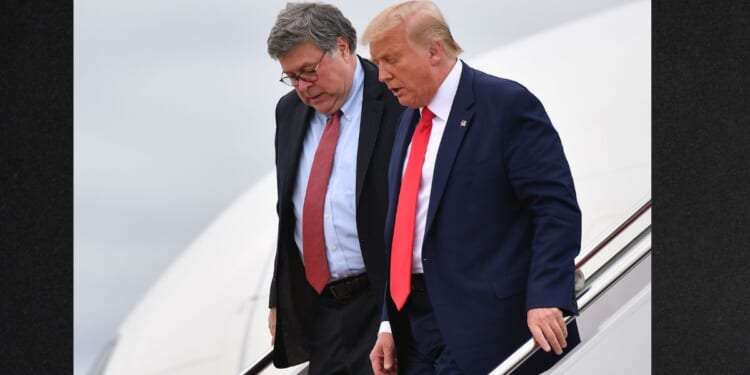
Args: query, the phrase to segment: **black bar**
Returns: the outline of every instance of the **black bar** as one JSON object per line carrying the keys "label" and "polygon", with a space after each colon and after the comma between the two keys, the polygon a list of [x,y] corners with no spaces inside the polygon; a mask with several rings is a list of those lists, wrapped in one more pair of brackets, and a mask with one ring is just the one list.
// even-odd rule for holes
{"label": "black bar", "polygon": [[259,360],[251,367],[242,374],[244,375],[256,375],[268,367],[272,362],[273,349],[272,349],[267,352],[265,356]]}

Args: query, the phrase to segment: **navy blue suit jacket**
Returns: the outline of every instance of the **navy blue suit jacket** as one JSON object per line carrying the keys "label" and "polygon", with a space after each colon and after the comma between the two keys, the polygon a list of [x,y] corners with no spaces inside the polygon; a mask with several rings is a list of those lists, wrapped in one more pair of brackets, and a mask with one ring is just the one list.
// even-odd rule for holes
{"label": "navy blue suit jacket", "polygon": [[[578,313],[574,290],[574,259],[580,250],[581,216],[569,167],[559,138],[539,100],[520,84],[475,70],[464,63],[459,85],[437,155],[427,216],[422,258],[427,288],[444,342],[461,368],[468,374],[487,373],[531,337],[526,321],[527,310],[540,307],[558,307],[567,315]],[[389,205],[386,222],[386,247],[390,254],[395,214],[406,152],[419,116],[419,110],[407,109],[401,117],[396,133],[389,171]],[[574,326],[569,328],[568,347],[572,348],[580,339]],[[389,320],[396,318],[391,299],[387,294]],[[398,327],[393,328],[398,343]]]}

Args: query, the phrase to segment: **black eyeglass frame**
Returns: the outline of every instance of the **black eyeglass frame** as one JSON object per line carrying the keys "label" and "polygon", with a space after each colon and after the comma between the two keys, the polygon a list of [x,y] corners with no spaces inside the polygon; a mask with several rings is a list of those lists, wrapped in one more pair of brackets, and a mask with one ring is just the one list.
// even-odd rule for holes
{"label": "black eyeglass frame", "polygon": [[278,81],[284,84],[289,86],[294,87],[298,86],[300,80],[310,83],[314,83],[317,79],[317,71],[325,56],[327,51],[324,50],[319,61],[311,71],[302,71],[299,75],[293,76],[289,76],[282,72],[282,76]]}

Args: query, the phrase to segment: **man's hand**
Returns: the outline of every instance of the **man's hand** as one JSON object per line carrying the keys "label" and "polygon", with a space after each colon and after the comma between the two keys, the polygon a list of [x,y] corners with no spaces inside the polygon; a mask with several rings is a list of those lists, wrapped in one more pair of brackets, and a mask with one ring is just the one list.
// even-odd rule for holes
{"label": "man's hand", "polygon": [[376,375],[385,374],[396,374],[397,372],[395,350],[395,346],[392,334],[390,333],[384,332],[379,334],[375,345],[370,354],[370,358],[374,374]]}
{"label": "man's hand", "polygon": [[567,345],[566,339],[568,334],[561,310],[557,308],[538,308],[527,311],[527,322],[530,332],[543,351],[548,352],[552,349],[559,356]]}
{"label": "man's hand", "polygon": [[276,318],[276,309],[275,307],[270,309],[269,313],[268,322],[268,326],[272,337],[272,341],[271,344],[274,345],[275,343]]}

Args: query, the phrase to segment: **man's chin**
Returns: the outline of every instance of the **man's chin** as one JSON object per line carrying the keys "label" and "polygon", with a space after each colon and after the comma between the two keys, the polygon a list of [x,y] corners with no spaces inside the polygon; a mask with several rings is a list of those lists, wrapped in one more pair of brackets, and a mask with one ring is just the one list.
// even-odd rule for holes
{"label": "man's chin", "polygon": [[311,107],[312,107],[317,111],[321,113],[327,114],[329,112],[331,105],[329,102],[321,97],[315,97],[317,98],[312,98],[308,99],[306,104]]}
{"label": "man's chin", "polygon": [[320,105],[309,105],[313,108],[318,112],[322,114],[326,115],[330,114],[331,110],[330,111],[330,106]]}
{"label": "man's chin", "polygon": [[308,106],[312,107],[318,112],[326,115],[330,115],[337,111],[335,111],[335,103],[330,101],[322,100],[317,102],[311,101],[308,104]]}
{"label": "man's chin", "polygon": [[417,108],[421,107],[419,105],[415,105],[414,102],[404,97],[397,97],[397,99],[401,105],[406,107],[413,108]]}

